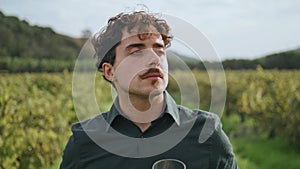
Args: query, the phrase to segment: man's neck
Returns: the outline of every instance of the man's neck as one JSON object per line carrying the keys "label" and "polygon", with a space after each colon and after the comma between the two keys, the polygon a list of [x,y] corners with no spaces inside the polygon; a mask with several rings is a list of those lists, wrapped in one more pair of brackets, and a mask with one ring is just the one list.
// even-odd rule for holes
{"label": "man's neck", "polygon": [[150,127],[152,121],[159,117],[162,111],[164,103],[164,95],[165,94],[161,93],[160,94],[146,97],[145,96],[141,96],[130,94],[129,96],[127,95],[119,95],[119,101],[120,107],[123,113],[133,122],[140,128],[142,132],[146,130],[146,129]]}

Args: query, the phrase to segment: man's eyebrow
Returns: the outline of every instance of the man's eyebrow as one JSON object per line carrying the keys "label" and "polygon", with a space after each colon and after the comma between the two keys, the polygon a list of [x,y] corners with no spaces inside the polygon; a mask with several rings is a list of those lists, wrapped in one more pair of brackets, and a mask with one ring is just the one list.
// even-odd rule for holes
{"label": "man's eyebrow", "polygon": [[136,48],[142,48],[146,46],[142,43],[133,43],[135,44],[131,44],[125,47],[127,48],[124,49],[128,50],[132,48],[138,47]]}
{"label": "man's eyebrow", "polygon": [[[137,48],[144,48],[147,46],[145,44],[141,43],[135,43],[133,44],[129,44],[128,47],[127,45],[125,49],[128,50],[129,50],[136,47]],[[155,48],[164,48],[165,46],[161,43],[154,43],[153,46]]]}

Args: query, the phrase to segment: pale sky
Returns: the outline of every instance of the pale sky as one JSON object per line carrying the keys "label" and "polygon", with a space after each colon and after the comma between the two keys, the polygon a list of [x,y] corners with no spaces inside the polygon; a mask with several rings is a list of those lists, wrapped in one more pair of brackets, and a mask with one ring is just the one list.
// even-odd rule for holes
{"label": "pale sky", "polygon": [[113,0],[41,0],[0,0],[0,9],[4,14],[16,16],[27,21],[32,25],[47,26],[51,27],[56,32],[70,36],[77,37],[81,37],[83,29],[89,29],[94,33],[104,26],[108,19],[112,16],[124,11],[130,11],[135,8],[139,8],[138,4],[144,4],[148,7],[150,11],[170,15],[182,19],[196,27],[200,31],[208,38],[215,48],[221,59],[236,58],[256,58],[269,54],[286,50],[300,48],[300,0],[179,0],[131,0],[128,2]]}

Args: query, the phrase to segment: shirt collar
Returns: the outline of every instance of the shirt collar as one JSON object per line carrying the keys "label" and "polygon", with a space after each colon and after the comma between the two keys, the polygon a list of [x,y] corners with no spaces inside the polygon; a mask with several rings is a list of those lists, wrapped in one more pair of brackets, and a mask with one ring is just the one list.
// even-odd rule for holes
{"label": "shirt collar", "polygon": [[180,118],[177,104],[176,103],[170,94],[166,91],[165,90],[165,94],[164,92],[166,106],[164,110],[165,113],[169,113],[173,118],[177,125],[180,126]]}
{"label": "shirt collar", "polygon": [[[165,91],[164,94],[164,106],[163,110],[161,114],[161,116],[165,113],[166,113],[170,114],[178,126],[180,126],[180,118],[179,113],[176,102],[173,99],[167,91]],[[119,101],[118,97],[117,96],[109,112],[107,113],[106,120],[109,125],[111,125],[114,120],[117,116],[121,115],[126,117],[123,112],[122,112],[120,108]]]}

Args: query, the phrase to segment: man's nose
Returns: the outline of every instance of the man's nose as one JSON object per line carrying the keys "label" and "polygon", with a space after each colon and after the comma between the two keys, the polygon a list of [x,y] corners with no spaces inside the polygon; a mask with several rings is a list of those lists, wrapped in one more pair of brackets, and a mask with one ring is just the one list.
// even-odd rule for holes
{"label": "man's nose", "polygon": [[159,66],[160,62],[160,57],[155,51],[153,48],[148,48],[146,54],[147,52],[147,66],[151,67],[155,67]]}

